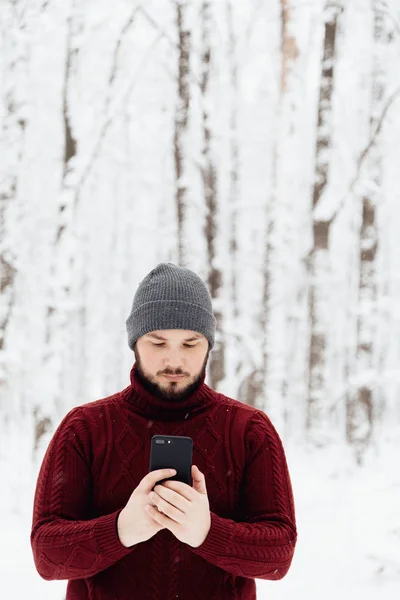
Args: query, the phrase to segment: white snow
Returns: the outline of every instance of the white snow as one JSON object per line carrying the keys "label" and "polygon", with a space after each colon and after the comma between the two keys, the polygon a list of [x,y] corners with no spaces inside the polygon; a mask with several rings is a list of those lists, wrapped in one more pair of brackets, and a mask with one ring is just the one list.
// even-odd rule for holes
{"label": "white snow", "polygon": [[[189,0],[185,20],[191,36],[190,116],[184,150],[187,203],[182,236],[189,267],[205,277],[209,268],[204,231],[206,208],[200,170],[204,140],[202,108],[207,107],[212,137],[211,148],[218,181],[218,233],[214,266],[221,266],[225,283],[215,306],[225,317],[220,335],[226,342],[227,370],[220,391],[235,397],[249,374],[260,370],[264,345],[268,353],[268,383],[264,402],[276,427],[283,430],[295,497],[299,537],[292,568],[281,582],[257,582],[260,600],[400,599],[400,437],[398,433],[400,418],[400,223],[399,172],[400,106],[400,25],[399,0],[343,2],[345,9],[338,32],[332,117],[332,147],[327,188],[316,213],[326,218],[338,212],[329,237],[329,264],[318,286],[326,299],[327,333],[326,386],[322,393],[330,418],[322,425],[329,449],[298,446],[307,435],[304,427],[308,393],[310,321],[308,255],[312,242],[312,192],[315,174],[315,144],[324,28],[322,14],[326,0],[293,0],[287,3],[298,56],[288,70],[286,93],[280,97],[282,1],[212,0],[210,83],[204,98],[198,82],[203,68],[200,17],[202,0]],[[178,232],[174,139],[177,99],[178,36],[176,2],[113,0],[3,2],[0,8],[0,258],[9,260],[16,274],[11,285],[1,287],[0,326],[10,313],[0,352],[0,600],[63,600],[66,582],[44,582],[35,571],[29,542],[34,489],[38,469],[51,432],[42,435],[33,466],[35,428],[42,417],[55,427],[72,406],[108,395],[126,386],[133,355],[126,345],[125,323],[137,284],[159,261],[177,261]],[[377,195],[375,154],[372,167],[362,157],[371,140],[371,117],[379,118],[390,104],[373,150],[383,161],[376,216],[379,245],[376,267],[378,293],[373,367],[363,371],[363,381],[374,380],[374,433],[377,445],[367,453],[363,466],[356,466],[344,441],[347,395],[360,379],[356,367],[361,195]],[[261,327],[267,240],[272,243],[268,332]],[[65,168],[64,91],[76,153]],[[376,77],[385,86],[381,106],[371,109]],[[382,15],[383,39],[375,40],[374,9],[377,5]],[[233,229],[237,248],[232,257],[229,241]],[[59,227],[66,226],[60,242],[55,242]],[[234,307],[232,282],[238,300]]]}
{"label": "white snow", "polygon": [[[288,444],[286,451],[294,491],[299,538],[291,568],[283,580],[270,582],[257,580],[258,599],[286,600],[290,598],[313,600],[345,600],[353,598],[367,600],[398,600],[400,593],[400,473],[398,467],[400,455],[400,443],[388,440],[382,449],[369,451],[364,466],[357,466],[345,448],[313,449],[296,448]],[[0,599],[21,599],[29,596],[29,600],[64,600],[65,581],[43,581],[35,570],[29,541],[35,472],[21,479],[21,503],[12,510],[1,510],[0,527],[1,534],[0,553]],[[3,466],[2,479],[3,485],[7,486],[7,476]]]}

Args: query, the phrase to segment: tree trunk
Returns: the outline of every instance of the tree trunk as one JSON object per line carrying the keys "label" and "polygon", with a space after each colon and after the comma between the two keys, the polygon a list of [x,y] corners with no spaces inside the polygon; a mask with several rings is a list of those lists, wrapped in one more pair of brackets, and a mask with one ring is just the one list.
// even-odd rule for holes
{"label": "tree trunk", "polygon": [[272,159],[272,192],[266,208],[266,237],[263,267],[263,292],[262,311],[260,317],[260,329],[263,333],[262,342],[262,372],[255,379],[260,386],[256,392],[260,399],[260,405],[266,401],[266,408],[277,427],[281,428],[284,416],[283,401],[285,394],[285,375],[281,358],[274,360],[282,350],[280,343],[278,353],[275,342],[278,336],[281,341],[286,336],[287,314],[281,302],[276,303],[275,298],[281,296],[286,284],[279,264],[283,245],[281,232],[284,227],[283,222],[288,209],[286,197],[283,192],[282,179],[285,175],[285,155],[287,146],[291,141],[294,124],[290,98],[290,78],[298,52],[297,43],[290,30],[292,9],[290,0],[281,0],[281,17],[280,24],[281,30],[279,88],[276,119],[277,124],[275,132]]}
{"label": "tree trunk", "polygon": [[185,223],[185,208],[187,200],[187,182],[185,179],[185,140],[187,133],[189,118],[190,94],[190,84],[189,80],[190,66],[190,32],[187,28],[185,20],[186,12],[187,8],[185,4],[179,1],[176,6],[177,12],[177,20],[178,42],[179,51],[178,58],[178,95],[175,118],[174,145],[175,178],[176,182],[176,197],[178,236],[178,264],[185,266],[186,262]]}
{"label": "tree trunk", "polygon": [[[361,209],[362,213],[359,243],[359,288],[357,322],[357,339],[354,386],[350,388],[347,400],[347,408],[346,436],[349,443],[353,445],[359,462],[363,452],[371,440],[376,412],[374,391],[376,387],[378,374],[376,365],[375,354],[377,306],[377,274],[376,263],[378,248],[377,209],[382,199],[382,150],[379,136],[370,149],[365,168],[365,188],[361,200],[362,205]],[[386,89],[383,51],[387,45],[388,40],[386,19],[374,0],[374,57],[372,82],[370,132],[370,140],[374,137],[386,98]]]}
{"label": "tree trunk", "polygon": [[18,191],[19,167],[22,158],[26,126],[25,108],[26,104],[25,94],[28,62],[25,37],[26,25],[23,21],[24,17],[23,11],[19,14],[15,7],[6,6],[2,15],[7,30],[3,32],[3,44],[4,54],[2,58],[4,95],[1,99],[4,109],[0,133],[1,176],[0,181],[0,390],[7,384],[7,366],[5,361],[4,354],[8,326],[14,302],[14,293],[15,279],[17,275],[17,257],[13,232],[10,228],[15,220]]}
{"label": "tree trunk", "polygon": [[232,102],[229,122],[230,140],[230,159],[228,204],[230,208],[229,251],[232,275],[230,284],[233,320],[235,321],[239,314],[237,287],[238,252],[237,231],[238,210],[239,190],[238,192],[239,169],[238,123],[238,69],[236,59],[234,26],[233,26],[232,3],[230,0],[227,4],[227,22],[229,39],[228,44],[228,53],[230,72],[230,82],[232,93]]}
{"label": "tree trunk", "polygon": [[211,387],[217,389],[219,383],[225,376],[225,341],[223,337],[223,321],[222,304],[220,297],[222,289],[222,272],[217,265],[218,213],[217,186],[217,178],[212,149],[212,134],[209,110],[209,95],[210,75],[212,67],[212,56],[210,26],[211,17],[210,1],[204,0],[202,4],[201,17],[201,35],[202,48],[201,65],[202,69],[200,86],[202,103],[202,121],[203,137],[202,160],[202,177],[206,210],[206,218],[204,232],[207,250],[208,276],[208,285],[211,295],[217,306],[214,312],[217,322],[217,331],[214,349],[210,356],[209,373]]}
{"label": "tree trunk", "polygon": [[[76,189],[74,168],[70,164],[77,154],[77,142],[73,133],[69,100],[72,73],[77,55],[74,45],[75,9],[75,0],[72,0],[69,17],[66,22],[66,44],[64,84],[63,88],[62,117],[64,137],[63,166],[53,248],[50,270],[46,325],[45,353],[43,359],[44,369],[46,373],[48,396],[40,399],[40,403],[33,407],[36,425],[35,430],[42,435],[46,430],[40,423],[46,423],[48,428],[52,419],[56,422],[65,413],[62,398],[68,353],[70,349],[70,321],[74,310],[71,297],[72,280],[77,253],[72,230],[74,223],[74,214],[76,206],[75,196]],[[36,434],[36,447],[40,440]]]}
{"label": "tree trunk", "polygon": [[324,432],[328,426],[329,414],[328,392],[326,381],[326,370],[327,337],[329,322],[329,275],[330,271],[329,246],[330,221],[318,220],[315,216],[316,210],[328,186],[328,176],[332,147],[332,100],[334,81],[338,20],[341,9],[339,5],[327,1],[324,12],[324,35],[318,108],[318,116],[315,154],[316,158],[316,166],[312,205],[313,217],[313,245],[308,258],[310,288],[309,295],[309,312],[310,334],[308,396],[306,428],[311,438],[318,442],[323,442],[317,431]]}
{"label": "tree trunk", "polygon": [[[239,174],[240,166],[238,136],[238,106],[239,96],[238,65],[234,25],[232,1],[226,3],[226,14],[228,37],[227,54],[231,95],[231,100],[229,120],[229,132],[230,136],[229,151],[229,176],[228,211],[229,225],[228,229],[229,269],[229,281],[225,282],[229,290],[229,301],[228,305],[230,329],[228,333],[230,342],[227,347],[237,345],[233,341],[233,334],[238,336],[238,347],[244,336],[237,328],[239,313],[238,290],[239,263],[238,240],[239,196]],[[242,352],[232,352],[230,356],[226,356],[226,367],[231,366],[231,375],[230,379],[234,380],[236,375],[240,372],[244,364]],[[244,402],[248,403],[248,397],[240,396]],[[231,394],[237,393],[236,388]]]}

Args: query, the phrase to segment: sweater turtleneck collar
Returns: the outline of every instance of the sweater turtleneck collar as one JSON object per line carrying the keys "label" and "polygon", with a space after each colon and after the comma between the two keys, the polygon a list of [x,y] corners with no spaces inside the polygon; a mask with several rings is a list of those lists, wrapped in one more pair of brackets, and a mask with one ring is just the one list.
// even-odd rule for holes
{"label": "sweater turtleneck collar", "polygon": [[128,400],[134,411],[147,418],[156,420],[169,421],[179,421],[191,418],[197,414],[202,412],[215,402],[217,398],[216,392],[204,383],[205,378],[204,374],[198,389],[185,399],[179,400],[162,399],[150,393],[143,385],[137,374],[136,362],[130,372],[130,377],[131,385]]}

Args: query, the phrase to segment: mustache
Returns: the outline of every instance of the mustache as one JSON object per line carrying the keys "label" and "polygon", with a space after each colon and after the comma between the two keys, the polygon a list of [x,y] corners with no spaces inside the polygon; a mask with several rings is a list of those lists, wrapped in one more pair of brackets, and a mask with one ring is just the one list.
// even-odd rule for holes
{"label": "mustache", "polygon": [[176,371],[166,370],[162,372],[161,373],[161,374],[170,375],[185,375],[185,373],[181,371]]}

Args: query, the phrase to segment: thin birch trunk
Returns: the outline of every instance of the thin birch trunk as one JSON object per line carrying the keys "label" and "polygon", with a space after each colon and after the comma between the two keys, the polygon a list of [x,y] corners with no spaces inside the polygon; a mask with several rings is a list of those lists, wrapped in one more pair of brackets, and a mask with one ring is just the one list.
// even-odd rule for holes
{"label": "thin birch trunk", "polygon": [[180,1],[176,4],[177,16],[178,48],[178,94],[175,118],[174,143],[174,156],[176,188],[175,198],[176,202],[178,234],[178,264],[185,267],[186,261],[185,224],[185,209],[187,202],[187,182],[185,179],[185,142],[189,120],[190,92],[190,83],[189,79],[190,69],[190,32],[186,27],[186,18],[187,5]]}
{"label": "thin birch trunk", "polygon": [[[229,0],[226,4],[226,15],[228,42],[227,47],[227,60],[229,75],[229,81],[231,97],[229,119],[229,184],[227,200],[228,212],[228,238],[229,266],[226,270],[229,279],[225,279],[229,297],[228,305],[225,312],[225,332],[227,344],[225,363],[227,374],[227,379],[232,382],[232,394],[238,393],[235,382],[244,365],[243,352],[231,351],[236,347],[241,349],[245,335],[237,327],[239,316],[238,285],[239,269],[238,228],[240,194],[239,189],[240,165],[240,150],[238,140],[239,133],[238,129],[239,121],[238,109],[239,97],[239,81],[237,47],[234,25],[234,13],[233,2]],[[248,402],[247,395],[241,396],[244,402]]]}
{"label": "thin birch trunk", "polygon": [[36,437],[35,441],[36,447],[50,423],[49,418],[57,421],[64,411],[62,404],[62,393],[68,353],[70,342],[69,323],[72,312],[72,300],[71,296],[72,276],[76,259],[76,247],[73,240],[72,232],[74,211],[73,196],[74,183],[73,178],[74,170],[70,163],[76,158],[78,149],[71,121],[71,111],[69,100],[72,73],[77,55],[74,45],[75,12],[76,0],[72,0],[69,15],[66,21],[66,43],[64,83],[62,93],[62,117],[64,137],[63,167],[54,240],[50,270],[46,325],[45,353],[43,359],[44,370],[46,373],[48,397],[42,399],[34,408]]}
{"label": "thin birch trunk", "polygon": [[238,133],[238,68],[236,59],[235,42],[235,36],[233,24],[232,3],[230,0],[227,4],[228,48],[230,77],[230,82],[232,97],[232,102],[229,122],[230,140],[230,157],[229,190],[228,203],[230,207],[229,250],[232,277],[230,283],[232,312],[234,321],[238,318],[239,314],[237,287],[238,255],[237,229],[239,192],[238,188],[239,176],[239,156]]}
{"label": "thin birch trunk", "polygon": [[211,9],[209,0],[204,0],[201,9],[201,42],[202,46],[201,55],[201,80],[200,85],[202,105],[202,120],[203,140],[201,169],[206,210],[206,217],[204,230],[207,252],[208,276],[208,285],[212,299],[217,302],[214,311],[217,322],[217,331],[215,345],[209,361],[209,371],[210,385],[216,390],[219,383],[225,376],[225,367],[224,363],[225,351],[225,341],[223,337],[223,317],[220,296],[222,285],[222,274],[217,265],[218,215],[217,177],[212,148],[212,128],[209,110],[209,90],[212,65],[211,32]]}
{"label": "thin birch trunk", "polygon": [[325,428],[329,419],[328,412],[327,366],[326,361],[327,352],[329,319],[329,275],[330,271],[329,250],[329,238],[331,221],[318,220],[315,216],[316,210],[328,186],[329,165],[332,152],[332,100],[335,76],[336,45],[338,24],[341,8],[339,4],[333,4],[328,0],[324,10],[324,33],[319,96],[315,157],[316,167],[312,201],[313,221],[313,245],[308,258],[310,288],[309,293],[309,313],[310,335],[308,394],[306,428],[311,438],[318,438],[317,431]]}
{"label": "thin birch trunk", "polygon": [[[357,322],[357,338],[354,385],[349,392],[346,409],[346,436],[348,441],[354,447],[358,460],[361,460],[362,453],[371,441],[376,416],[375,395],[378,374],[376,365],[375,354],[377,306],[377,262],[378,245],[377,210],[382,199],[382,149],[379,136],[370,149],[365,166],[365,174],[366,188],[361,198],[362,210],[359,245],[359,288]],[[373,0],[374,20],[374,57],[372,79],[370,139],[374,137],[387,95],[383,51],[388,41],[385,15],[377,7],[377,1]]]}
{"label": "thin birch trunk", "polygon": [[[23,154],[26,125],[26,99],[25,95],[28,61],[26,42],[26,25],[24,21],[24,11],[20,12],[18,6],[9,6],[4,7],[3,17],[8,30],[3,32],[3,45],[4,53],[1,59],[2,70],[4,74],[3,86],[4,94],[2,101],[4,108],[0,132],[0,152],[1,156],[0,175],[0,390],[6,386],[8,380],[6,359],[4,354],[8,327],[15,300],[15,282],[18,272],[18,258],[15,246],[13,247],[13,233],[10,229],[16,220],[19,176],[19,169]],[[10,20],[5,19],[6,14]]]}
{"label": "thin birch trunk", "polygon": [[[291,13],[292,9],[290,0],[281,0],[281,28],[279,90],[279,96],[277,105],[276,126],[272,159],[272,192],[266,208],[266,238],[263,265],[263,290],[262,311],[260,317],[260,328],[263,333],[262,344],[262,374],[258,378],[260,388],[256,391],[261,401],[266,398],[266,406],[278,427],[283,417],[283,409],[282,405],[286,384],[283,377],[282,369],[273,373],[273,328],[274,310],[273,305],[276,294],[280,295],[282,283],[279,279],[278,257],[281,250],[279,235],[280,220],[287,209],[286,199],[281,192],[281,179],[284,175],[285,146],[288,142],[288,122],[291,112],[287,109],[289,96],[289,80],[298,52],[296,40],[291,33]],[[286,314],[279,319],[281,325],[284,320],[286,327]],[[285,310],[281,305],[278,310]]]}

